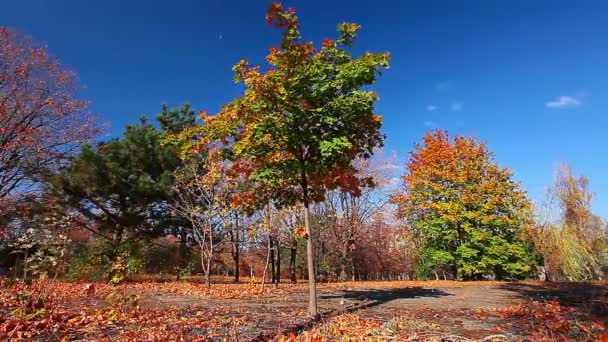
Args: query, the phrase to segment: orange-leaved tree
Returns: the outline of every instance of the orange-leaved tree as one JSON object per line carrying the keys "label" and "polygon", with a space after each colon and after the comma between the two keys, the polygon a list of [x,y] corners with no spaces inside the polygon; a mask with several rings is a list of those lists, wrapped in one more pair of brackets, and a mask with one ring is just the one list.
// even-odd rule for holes
{"label": "orange-leaved tree", "polygon": [[419,270],[422,275],[434,275],[438,277],[440,273],[467,279],[478,279],[483,277],[514,278],[525,277],[532,269],[534,262],[529,246],[522,241],[520,232],[530,219],[531,205],[526,194],[512,178],[512,173],[494,162],[493,155],[483,143],[479,143],[473,138],[457,136],[452,140],[446,132],[438,130],[424,136],[423,144],[417,144],[406,166],[402,190],[393,198],[399,208],[399,214],[404,217],[418,234],[423,246]]}
{"label": "orange-leaved tree", "polygon": [[[250,66],[244,59],[234,67],[237,82],[245,84],[244,94],[227,105],[217,115],[206,118],[205,124],[196,135],[207,137],[199,141],[225,146],[226,158],[233,160],[233,167],[242,170],[249,182],[241,188],[236,199],[240,204],[266,205],[270,202],[277,206],[302,203],[304,207],[304,219],[307,235],[311,236],[309,205],[313,202],[322,200],[327,189],[343,188],[357,194],[361,183],[351,162],[357,157],[368,158],[375,147],[382,146],[383,136],[380,130],[382,119],[373,112],[377,94],[365,88],[374,84],[381,69],[388,67],[389,53],[366,53],[356,59],[350,52],[360,26],[349,22],[338,25],[339,37],[335,40],[325,40],[320,48],[315,48],[312,42],[301,41],[300,23],[293,9],[284,9],[279,3],[272,3],[267,14],[267,22],[283,31],[280,46],[271,48],[267,57],[268,67],[264,70],[258,66]],[[307,245],[307,261],[310,290],[309,311],[311,316],[317,317],[315,268],[313,242],[309,237]],[[195,147],[191,139],[182,139],[183,144]]]}

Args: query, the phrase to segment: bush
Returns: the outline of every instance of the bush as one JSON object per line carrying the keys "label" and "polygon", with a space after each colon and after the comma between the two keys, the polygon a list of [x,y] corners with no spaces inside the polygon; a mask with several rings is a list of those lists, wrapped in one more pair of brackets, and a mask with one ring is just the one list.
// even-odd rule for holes
{"label": "bush", "polygon": [[68,275],[70,279],[97,281],[104,279],[108,280],[112,283],[117,284],[125,280],[129,274],[138,272],[142,266],[142,260],[141,251],[144,245],[140,242],[136,242],[126,243],[116,247],[100,240],[95,240],[79,246],[73,254],[70,260]]}

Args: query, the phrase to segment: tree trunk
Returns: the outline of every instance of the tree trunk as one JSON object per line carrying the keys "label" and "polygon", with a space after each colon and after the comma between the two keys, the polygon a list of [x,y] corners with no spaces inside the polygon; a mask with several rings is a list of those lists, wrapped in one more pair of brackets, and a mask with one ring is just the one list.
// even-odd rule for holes
{"label": "tree trunk", "polygon": [[27,269],[28,263],[27,258],[28,260],[28,250],[26,249],[24,253],[23,270],[23,282],[27,284]]}
{"label": "tree trunk", "polygon": [[354,282],[356,280],[355,277],[356,270],[355,269],[354,256],[352,251],[351,250],[350,257],[350,262],[352,277],[352,281]]}
{"label": "tree trunk", "polygon": [[308,193],[307,184],[304,184],[303,188],[304,208],[304,215],[305,227],[307,235],[307,260],[309,287],[309,315],[314,318],[318,317],[317,305],[315,264],[313,235],[311,234],[310,217],[310,210],[308,200]]}
{"label": "tree trunk", "polygon": [[186,257],[187,249],[187,236],[181,232],[179,233],[180,239],[177,255],[177,260],[176,265],[177,263],[176,276],[176,280],[180,280],[180,275],[181,271],[180,268],[183,268],[187,266],[187,260],[186,262],[187,256]]}
{"label": "tree trunk", "polygon": [[346,271],[348,260],[348,252],[349,254],[348,248],[349,246],[347,242],[343,247],[343,249],[341,253],[340,264],[340,272],[339,277],[341,281],[345,281],[347,277],[347,273]]}
{"label": "tree trunk", "polygon": [[271,235],[269,235],[268,240],[269,256],[271,267],[271,283],[275,285],[276,277],[275,260],[274,239]]}
{"label": "tree trunk", "polygon": [[276,256],[276,266],[275,270],[276,272],[275,283],[275,287],[279,288],[278,287],[280,283],[280,279],[281,269],[280,265],[281,263],[281,255],[280,244],[278,239],[275,240]]}
{"label": "tree trunk", "polygon": [[240,279],[240,235],[240,231],[238,223],[238,214],[235,213],[234,222],[235,223],[234,228],[229,231],[230,238],[231,242],[231,253],[234,263],[234,283],[238,283]]}
{"label": "tree trunk", "polygon": [[235,270],[235,276],[234,281],[235,283],[239,283],[240,279],[240,250],[239,246],[240,242],[239,240],[240,238],[238,230],[236,232],[236,243],[234,256]]}
{"label": "tree trunk", "polygon": [[263,273],[262,277],[262,281],[261,286],[262,290],[264,289],[266,278],[267,271],[268,269],[268,265],[270,261],[270,240],[268,240],[267,257]]}
{"label": "tree trunk", "polygon": [[205,281],[207,288],[210,288],[211,286],[210,276],[210,272],[208,271],[205,276]]}
{"label": "tree trunk", "polygon": [[290,248],[290,279],[293,284],[297,283],[296,271],[296,267],[297,247],[297,241],[294,237],[292,244]]}
{"label": "tree trunk", "polygon": [[205,275],[205,283],[208,289],[209,288],[211,287],[210,275],[211,267],[211,251],[209,254],[206,259],[204,253],[201,249],[201,263],[203,271]]}

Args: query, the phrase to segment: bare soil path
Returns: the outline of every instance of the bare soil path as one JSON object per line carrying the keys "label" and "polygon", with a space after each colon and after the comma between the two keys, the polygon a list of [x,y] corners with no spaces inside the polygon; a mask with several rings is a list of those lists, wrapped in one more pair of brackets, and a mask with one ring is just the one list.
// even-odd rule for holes
{"label": "bare soil path", "polygon": [[[557,299],[562,305],[573,306],[600,319],[608,318],[608,286],[588,284],[532,283],[479,283],[462,286],[454,282],[449,282],[444,286],[437,282],[430,283],[433,286],[409,286],[405,281],[402,286],[377,288],[379,283],[353,283],[353,287],[320,287],[319,306],[322,312],[338,311],[362,303],[366,304],[355,314],[385,322],[397,316],[407,316],[444,326],[453,334],[470,338],[480,338],[497,333],[497,326],[513,326],[506,332],[515,335],[519,333],[516,322],[506,322],[498,316],[481,316],[482,311],[511,307],[535,300],[539,301]],[[236,312],[246,317],[239,326],[231,328],[230,338],[236,340],[251,340],[264,331],[270,337],[274,333],[295,327],[306,323],[307,293],[303,291],[264,296],[248,299],[219,299],[157,293],[148,294],[142,303],[142,307],[194,307],[204,309],[226,309],[226,315],[232,315]]]}

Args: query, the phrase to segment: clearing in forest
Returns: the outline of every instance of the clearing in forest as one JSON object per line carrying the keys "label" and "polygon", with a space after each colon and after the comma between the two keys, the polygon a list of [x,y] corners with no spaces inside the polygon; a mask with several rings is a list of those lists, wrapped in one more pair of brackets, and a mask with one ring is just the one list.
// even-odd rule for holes
{"label": "clearing in forest", "polygon": [[[128,283],[115,287],[104,284],[92,284],[40,281],[24,288],[22,284],[9,284],[4,280],[0,308],[0,338],[22,340],[100,340],[125,341],[178,339],[193,340],[245,341],[256,340],[330,340],[354,338],[365,340],[456,340],[479,339],[491,336],[496,340],[540,339],[593,340],[605,336],[608,313],[608,283],[473,282],[431,281],[353,282],[323,284],[319,286],[319,307],[324,316],[319,322],[311,322],[307,317],[307,284],[281,284],[278,289],[269,284],[262,290],[259,284],[213,284],[210,290],[200,283],[180,282],[154,282]],[[42,307],[36,307],[36,296],[42,292],[49,295]]]}

